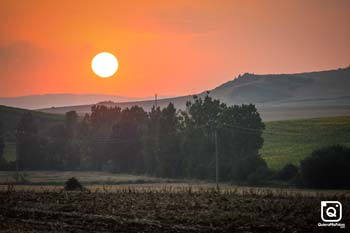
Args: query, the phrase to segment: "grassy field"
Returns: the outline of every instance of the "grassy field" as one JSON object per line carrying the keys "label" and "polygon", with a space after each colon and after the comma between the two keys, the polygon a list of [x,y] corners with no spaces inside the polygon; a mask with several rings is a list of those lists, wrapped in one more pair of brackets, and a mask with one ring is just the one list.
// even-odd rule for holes
{"label": "grassy field", "polygon": [[280,121],[266,122],[266,129],[263,135],[264,141],[264,145],[260,152],[268,163],[269,167],[275,170],[282,168],[285,164],[290,163],[298,165],[301,160],[307,156],[310,155],[313,150],[327,145],[340,144],[350,146],[350,116],[344,117],[318,118],[310,119],[294,120]]}
{"label": "grassy field", "polygon": [[170,188],[157,189],[152,188],[146,189],[128,187],[117,189],[112,192],[105,190],[78,192],[66,192],[61,190],[39,191],[0,190],[0,229],[4,232],[139,232],[231,232],[327,232],[331,230],[342,232],[339,228],[332,229],[316,226],[320,221],[320,201],[328,199],[340,201],[343,206],[343,216],[342,223],[349,224],[350,208],[350,197],[343,195],[318,195],[314,196],[300,195],[289,195],[284,192],[275,192],[267,191],[238,193],[236,189],[230,190],[218,191],[212,188],[205,188],[195,191],[188,187],[182,189],[175,192]]}

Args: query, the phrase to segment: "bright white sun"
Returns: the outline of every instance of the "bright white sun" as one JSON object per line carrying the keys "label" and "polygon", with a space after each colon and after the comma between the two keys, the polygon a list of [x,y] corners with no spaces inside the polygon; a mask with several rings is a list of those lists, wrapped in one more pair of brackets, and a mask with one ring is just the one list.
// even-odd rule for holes
{"label": "bright white sun", "polygon": [[107,78],[110,77],[115,74],[118,69],[118,65],[119,65],[117,58],[112,54],[107,52],[101,52],[96,55],[92,60],[91,65],[93,72],[98,76],[103,78]]}

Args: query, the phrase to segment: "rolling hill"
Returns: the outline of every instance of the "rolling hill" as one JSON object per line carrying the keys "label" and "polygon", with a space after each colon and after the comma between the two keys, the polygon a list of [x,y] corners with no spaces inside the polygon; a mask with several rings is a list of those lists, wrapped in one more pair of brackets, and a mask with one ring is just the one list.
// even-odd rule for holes
{"label": "rolling hill", "polygon": [[64,120],[64,116],[34,111],[24,109],[16,108],[5,106],[0,105],[0,120],[2,123],[2,129],[3,133],[8,134],[13,134],[14,131],[22,115],[27,112],[31,112],[40,125],[42,130],[43,129],[49,127],[49,126],[63,121]]}
{"label": "rolling hill", "polygon": [[4,158],[10,161],[14,161],[16,152],[15,145],[15,130],[19,122],[21,117],[24,113],[31,112],[40,127],[38,127],[40,133],[43,131],[47,130],[52,126],[59,123],[62,123],[64,119],[64,115],[58,115],[29,110],[11,107],[5,106],[0,105],[0,121],[2,124],[0,131],[0,135],[5,135],[6,145],[4,149]]}
{"label": "rolling hill", "polygon": [[[264,121],[317,117],[350,115],[350,67],[332,70],[305,73],[287,74],[275,74],[259,75],[246,73],[231,81],[225,83],[217,87],[210,91],[211,96],[231,105],[236,104],[251,103],[255,104],[260,112]],[[68,111],[74,110],[81,114],[90,112],[91,104],[85,105],[40,109],[44,112],[62,114]],[[186,101],[191,100],[192,95],[179,97],[160,99],[157,104],[162,107],[166,106],[170,102],[174,103],[177,108],[184,109]],[[138,105],[149,111],[155,103],[153,99],[146,101],[137,101],[118,103],[110,103],[104,104],[110,106],[119,106],[123,108]],[[197,94],[203,96],[206,92]]]}
{"label": "rolling hill", "polygon": [[33,109],[48,108],[53,106],[58,107],[62,107],[69,105],[85,105],[105,101],[124,102],[150,99],[150,97],[135,98],[129,97],[119,96],[113,95],[91,94],[47,94],[43,95],[34,95],[14,97],[0,97],[0,105],[3,105],[15,107],[27,109]]}
{"label": "rolling hill", "polygon": [[211,95],[228,103],[254,103],[260,105],[278,105],[294,103],[298,105],[310,102],[314,104],[321,104],[322,102],[343,103],[350,100],[349,88],[350,86],[350,67],[342,69],[305,73],[287,74],[259,75],[247,73],[212,90]]}

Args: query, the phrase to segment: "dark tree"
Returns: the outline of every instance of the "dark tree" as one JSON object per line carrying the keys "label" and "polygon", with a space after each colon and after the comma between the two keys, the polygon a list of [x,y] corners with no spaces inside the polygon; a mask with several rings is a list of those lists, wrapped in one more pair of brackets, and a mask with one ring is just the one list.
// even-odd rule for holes
{"label": "dark tree", "polygon": [[224,108],[219,120],[218,131],[219,138],[221,178],[225,180],[243,180],[247,179],[248,175],[255,172],[258,169],[267,169],[267,165],[258,152],[261,147],[262,147],[263,143],[262,133],[265,127],[255,106],[251,104],[249,105],[236,105]]}
{"label": "dark tree", "polygon": [[183,113],[183,126],[185,134],[182,145],[182,151],[186,157],[186,167],[187,175],[191,177],[213,179],[215,174],[215,159],[214,155],[215,149],[214,138],[215,130],[217,135],[218,141],[220,180],[246,180],[248,176],[258,170],[267,169],[266,163],[260,156],[258,152],[263,143],[262,134],[264,126],[258,112],[254,105],[228,106],[206,95],[204,99],[196,97],[194,97],[194,103],[187,102],[187,112]]}
{"label": "dark tree", "polygon": [[325,147],[321,149],[316,150],[312,153],[310,157],[305,158],[301,163],[301,175],[303,182],[306,187],[315,188],[322,188],[329,189],[327,188],[340,189],[350,189],[350,148],[339,145],[335,145],[333,146]]}
{"label": "dark tree", "polygon": [[298,172],[298,167],[292,164],[287,164],[276,174],[276,178],[284,181],[288,181],[297,176]]}
{"label": "dark tree", "polygon": [[66,113],[65,118],[65,126],[66,136],[65,149],[64,168],[67,170],[73,170],[79,167],[80,163],[80,149],[77,140],[76,140],[78,124],[78,116],[76,112],[75,111],[71,111]]}
{"label": "dark tree", "polygon": [[226,105],[217,100],[213,100],[210,96],[206,95],[204,99],[194,96],[194,102],[187,102],[187,111],[182,113],[183,121],[182,126],[184,131],[184,135],[182,145],[182,152],[185,159],[185,175],[192,178],[209,179],[214,179],[215,175],[214,138],[214,130],[218,128],[220,114],[221,114]]}
{"label": "dark tree", "polygon": [[3,130],[2,121],[0,121],[0,170],[7,170],[8,166],[7,162],[3,157],[4,150],[5,146],[4,134]]}
{"label": "dark tree", "polygon": [[158,156],[160,169],[159,170],[159,174],[160,176],[173,178],[177,177],[181,177],[183,174],[183,159],[181,155],[180,151],[179,118],[177,115],[176,110],[173,104],[169,102],[169,105],[161,111],[159,123],[159,154]]}
{"label": "dark tree", "polygon": [[67,191],[79,191],[83,190],[83,187],[79,181],[74,177],[71,178],[66,181],[64,189]]}
{"label": "dark tree", "polygon": [[24,113],[21,118],[18,124],[16,132],[17,148],[17,157],[19,169],[44,169],[46,164],[45,145],[45,140],[38,135],[38,131],[36,122],[34,118],[31,113]]}
{"label": "dark tree", "polygon": [[52,127],[50,129],[48,133],[48,137],[50,138],[49,142],[47,146],[47,152],[50,156],[48,158],[48,165],[51,169],[64,170],[66,150],[67,139],[66,132],[65,128],[63,124],[59,124]]}
{"label": "dark tree", "polygon": [[0,160],[2,159],[5,146],[4,134],[3,129],[2,121],[0,121]]}
{"label": "dark tree", "polygon": [[116,172],[126,172],[137,173],[144,172],[144,167],[142,141],[142,136],[145,129],[146,122],[147,118],[147,113],[141,108],[137,106],[132,106],[134,107],[124,109],[121,113],[120,118],[113,126],[109,148],[110,157],[113,162],[114,166]]}
{"label": "dark tree", "polygon": [[70,111],[65,114],[65,120],[66,136],[71,139],[75,137],[77,127],[78,123],[78,116],[76,112],[77,111]]}
{"label": "dark tree", "polygon": [[145,170],[146,174],[151,175],[159,175],[160,171],[159,159],[160,143],[160,134],[159,136],[160,124],[161,112],[160,107],[155,108],[154,105],[148,115],[146,127],[146,132],[143,138],[144,156],[145,166]]}

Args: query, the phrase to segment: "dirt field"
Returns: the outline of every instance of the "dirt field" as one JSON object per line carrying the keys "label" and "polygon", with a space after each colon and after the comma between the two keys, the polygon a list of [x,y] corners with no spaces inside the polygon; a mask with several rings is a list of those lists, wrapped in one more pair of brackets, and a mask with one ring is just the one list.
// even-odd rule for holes
{"label": "dirt field", "polygon": [[[235,189],[223,188],[218,192],[214,188],[199,186],[194,187],[176,186],[158,186],[137,185],[133,186],[120,186],[116,187],[100,186],[95,187],[86,192],[64,192],[55,185],[55,189],[45,188],[29,191],[24,186],[20,188],[2,187],[0,194],[0,232],[155,232],[295,232],[330,232],[332,228],[316,226],[320,221],[320,200],[336,200],[341,202],[343,206],[343,223],[346,223],[346,228],[350,228],[350,197],[344,192],[337,193],[331,192],[310,192],[286,191],[278,189]],[[348,230],[333,227],[334,231],[340,232]]]}

